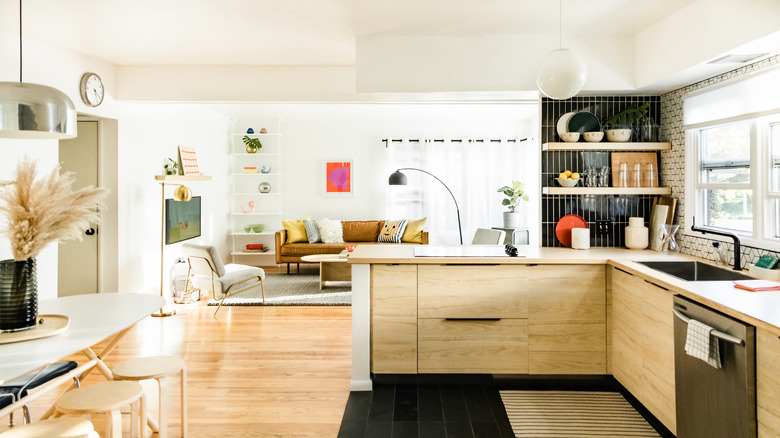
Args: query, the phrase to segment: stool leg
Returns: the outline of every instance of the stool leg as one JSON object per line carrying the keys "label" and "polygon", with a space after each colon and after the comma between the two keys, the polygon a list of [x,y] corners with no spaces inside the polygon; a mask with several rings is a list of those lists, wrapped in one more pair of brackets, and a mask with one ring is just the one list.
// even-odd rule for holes
{"label": "stool leg", "polygon": [[183,367],[180,373],[181,375],[181,432],[182,438],[187,438],[187,377],[186,367]]}
{"label": "stool leg", "polygon": [[137,420],[140,427],[139,438],[145,438],[145,430],[146,420],[148,416],[148,400],[145,393],[143,393],[140,400],[140,410],[139,415]]}
{"label": "stool leg", "polygon": [[122,438],[122,426],[121,411],[117,409],[110,411],[107,415],[108,419],[107,424],[107,438]]}
{"label": "stool leg", "polygon": [[131,432],[130,434],[131,438],[135,438],[138,436],[139,422],[140,415],[139,414],[140,408],[139,403],[140,405],[140,399],[131,403],[130,421],[131,427]]}
{"label": "stool leg", "polygon": [[157,379],[159,386],[159,438],[167,438],[168,429],[167,424],[167,411],[166,406],[167,395],[168,381],[167,377],[161,377]]}

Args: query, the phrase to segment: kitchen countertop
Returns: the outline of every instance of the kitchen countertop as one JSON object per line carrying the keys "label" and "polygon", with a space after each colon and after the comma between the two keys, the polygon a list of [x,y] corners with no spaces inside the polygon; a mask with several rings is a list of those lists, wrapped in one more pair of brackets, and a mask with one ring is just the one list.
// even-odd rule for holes
{"label": "kitchen countertop", "polygon": [[[732,281],[714,281],[692,282],[681,280],[637,263],[635,261],[665,261],[682,260],[697,261],[714,264],[710,261],[684,254],[668,255],[650,250],[631,250],[619,248],[593,248],[586,250],[576,250],[565,248],[547,248],[524,246],[518,246],[520,257],[414,257],[414,246],[406,245],[359,245],[347,260],[352,264],[534,264],[608,264],[644,278],[649,281],[674,293],[682,295],[755,326],[768,330],[780,337],[780,292],[752,292],[734,288]],[[747,271],[741,272],[748,275]]]}

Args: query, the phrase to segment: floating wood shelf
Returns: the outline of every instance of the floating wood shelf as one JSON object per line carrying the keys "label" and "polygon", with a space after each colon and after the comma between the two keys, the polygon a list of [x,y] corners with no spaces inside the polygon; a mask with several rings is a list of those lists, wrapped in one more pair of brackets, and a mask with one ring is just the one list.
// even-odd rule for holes
{"label": "floating wood shelf", "polygon": [[631,187],[627,188],[619,187],[574,187],[570,188],[564,187],[543,187],[542,194],[551,195],[666,195],[671,194],[671,187],[641,187],[637,188]]}
{"label": "floating wood shelf", "polygon": [[163,181],[204,181],[211,180],[213,176],[195,175],[156,175],[154,180]]}
{"label": "floating wood shelf", "polygon": [[543,151],[638,151],[654,151],[671,150],[671,142],[598,142],[594,143],[584,142],[551,142],[549,143],[544,143],[542,147]]}

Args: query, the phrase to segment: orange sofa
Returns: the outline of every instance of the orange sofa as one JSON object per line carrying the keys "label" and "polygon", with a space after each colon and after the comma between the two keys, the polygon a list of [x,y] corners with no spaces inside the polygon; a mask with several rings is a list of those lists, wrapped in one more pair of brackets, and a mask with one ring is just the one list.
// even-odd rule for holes
{"label": "orange sofa", "polygon": [[[372,221],[342,221],[343,242],[335,243],[310,243],[306,242],[296,243],[287,243],[287,233],[284,228],[275,233],[275,258],[277,264],[288,263],[287,272],[289,273],[289,263],[302,263],[301,257],[308,255],[331,254],[338,254],[348,246],[352,246],[368,244],[379,244],[384,245],[397,243],[381,243],[377,241],[384,222],[380,220]],[[422,244],[428,244],[428,231],[421,231]],[[420,244],[403,242],[400,244]]]}

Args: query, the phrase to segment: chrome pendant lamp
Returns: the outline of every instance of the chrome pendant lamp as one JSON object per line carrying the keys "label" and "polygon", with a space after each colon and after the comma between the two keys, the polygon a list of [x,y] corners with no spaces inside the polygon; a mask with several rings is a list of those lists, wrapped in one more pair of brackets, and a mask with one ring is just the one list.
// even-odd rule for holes
{"label": "chrome pendant lamp", "polygon": [[65,139],[77,137],[77,114],[73,103],[66,94],[52,87],[30,83],[24,83],[22,79],[22,0],[19,0],[19,82],[0,82],[0,137],[5,138],[30,139]]}
{"label": "chrome pendant lamp", "polygon": [[562,9],[561,0],[559,0],[559,49],[549,52],[541,61],[538,68],[537,85],[540,91],[546,96],[552,99],[561,100],[572,97],[581,91],[587,79],[587,66],[584,60],[576,53],[568,49],[562,48]]}

